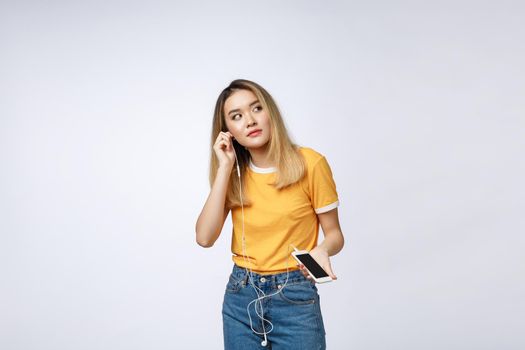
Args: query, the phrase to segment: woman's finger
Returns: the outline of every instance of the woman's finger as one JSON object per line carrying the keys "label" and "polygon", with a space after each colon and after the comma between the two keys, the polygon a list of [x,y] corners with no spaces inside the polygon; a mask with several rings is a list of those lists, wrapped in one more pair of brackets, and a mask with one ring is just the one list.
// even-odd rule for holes
{"label": "woman's finger", "polygon": [[[224,138],[218,138],[217,142],[216,140],[216,145],[221,149],[231,150],[230,145],[231,143]],[[223,144],[226,147],[222,147]]]}
{"label": "woman's finger", "polygon": [[[225,140],[220,139],[222,140],[217,141],[216,146],[218,146],[219,149],[227,148],[228,146],[228,145]],[[224,146],[226,147],[221,147]]]}
{"label": "woman's finger", "polygon": [[228,132],[221,132],[220,135],[221,136],[225,137],[228,141],[232,139],[233,137],[233,135]]}
{"label": "woman's finger", "polygon": [[223,132],[220,132],[216,139],[216,143],[221,141],[225,141],[230,142],[231,139],[229,135]]}
{"label": "woman's finger", "polygon": [[228,150],[232,150],[233,146],[232,144],[230,135],[226,134],[227,133],[222,133],[223,141],[224,141],[226,145],[226,149]]}
{"label": "woman's finger", "polygon": [[337,279],[337,277],[333,272],[331,266],[331,264],[328,264],[327,268],[326,266],[326,271],[333,280]]}
{"label": "woman's finger", "polygon": [[300,268],[302,273],[307,279],[311,279],[311,277],[308,272],[307,269],[303,266],[305,265],[300,265]]}

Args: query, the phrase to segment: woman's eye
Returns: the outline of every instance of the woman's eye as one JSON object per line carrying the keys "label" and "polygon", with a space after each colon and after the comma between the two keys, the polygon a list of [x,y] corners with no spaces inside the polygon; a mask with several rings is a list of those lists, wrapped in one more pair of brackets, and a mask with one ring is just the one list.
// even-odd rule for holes
{"label": "woman's eye", "polygon": [[262,107],[261,106],[257,106],[256,105],[255,110],[259,109],[257,110],[262,110]]}
{"label": "woman's eye", "polygon": [[240,116],[240,114],[236,114],[232,116],[232,119],[235,120],[236,118],[236,116]]}

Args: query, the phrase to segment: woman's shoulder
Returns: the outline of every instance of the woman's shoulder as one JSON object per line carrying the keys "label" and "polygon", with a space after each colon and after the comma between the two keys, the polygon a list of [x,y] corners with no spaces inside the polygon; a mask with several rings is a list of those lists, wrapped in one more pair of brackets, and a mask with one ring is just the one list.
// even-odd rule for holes
{"label": "woman's shoulder", "polygon": [[312,166],[325,156],[312,148],[304,146],[298,146],[298,149],[305,159],[308,165]]}

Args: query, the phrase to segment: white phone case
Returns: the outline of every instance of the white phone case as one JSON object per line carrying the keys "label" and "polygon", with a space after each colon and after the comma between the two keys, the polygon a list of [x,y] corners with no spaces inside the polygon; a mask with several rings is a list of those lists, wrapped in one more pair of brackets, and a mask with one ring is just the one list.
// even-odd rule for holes
{"label": "white phone case", "polygon": [[[308,251],[304,250],[300,250],[302,251],[296,251],[292,252],[292,255],[297,262],[305,267],[309,274],[315,281],[315,282],[320,283],[331,282],[332,278],[329,276],[318,278],[316,278],[304,264],[298,259],[296,255],[301,255],[306,254],[310,255]],[[321,269],[323,268],[318,264]],[[311,258],[315,261],[315,259]],[[325,272],[328,274],[326,271]]]}

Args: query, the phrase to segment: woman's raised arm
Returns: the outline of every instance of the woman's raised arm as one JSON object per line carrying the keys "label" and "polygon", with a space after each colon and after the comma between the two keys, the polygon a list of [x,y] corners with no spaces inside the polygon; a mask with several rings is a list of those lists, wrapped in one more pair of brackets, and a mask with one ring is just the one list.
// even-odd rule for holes
{"label": "woman's raised arm", "polygon": [[220,234],[229,210],[225,208],[226,196],[233,165],[235,161],[235,155],[232,143],[232,136],[230,132],[220,132],[216,139],[213,149],[219,161],[219,166],[210,193],[200,214],[196,223],[196,240],[199,245],[203,247],[212,247]]}
{"label": "woman's raised arm", "polygon": [[196,240],[199,245],[203,247],[212,247],[220,234],[229,210],[225,208],[225,202],[231,169],[219,167],[215,180],[209,195],[196,223]]}

